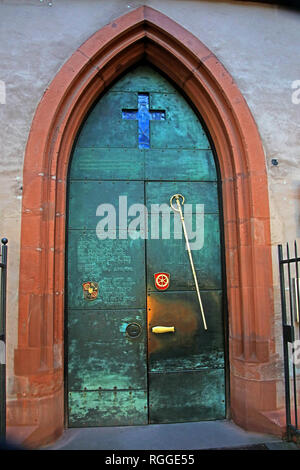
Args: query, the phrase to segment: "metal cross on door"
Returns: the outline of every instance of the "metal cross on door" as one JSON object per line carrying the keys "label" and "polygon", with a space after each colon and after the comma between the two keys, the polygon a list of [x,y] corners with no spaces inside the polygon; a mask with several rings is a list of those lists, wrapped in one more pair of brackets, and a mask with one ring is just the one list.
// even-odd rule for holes
{"label": "metal cross on door", "polygon": [[[81,130],[75,145],[69,174],[67,257],[68,365],[68,420],[71,427],[128,425],[221,419],[225,417],[225,395],[223,301],[218,184],[213,152],[198,117],[173,86],[148,66],[142,64],[119,80],[94,106]],[[185,199],[182,210],[192,256],[191,266],[180,215],[170,207],[170,197],[181,193]],[[207,325],[205,330],[196,285],[198,286]]]}
{"label": "metal cross on door", "polygon": [[148,149],[150,146],[150,120],[165,120],[165,111],[153,110],[149,110],[149,94],[145,93],[138,93],[138,109],[134,110],[122,109],[122,118],[125,119],[138,120],[138,132],[139,148],[143,148]]}

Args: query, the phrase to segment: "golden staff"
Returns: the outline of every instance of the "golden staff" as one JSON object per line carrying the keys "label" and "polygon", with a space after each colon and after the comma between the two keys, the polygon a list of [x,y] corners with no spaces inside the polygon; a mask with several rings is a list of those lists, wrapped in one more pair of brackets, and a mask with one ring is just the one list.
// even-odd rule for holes
{"label": "golden staff", "polygon": [[[184,233],[185,238],[191,267],[194,279],[194,281],[198,298],[201,313],[204,326],[204,329],[207,330],[207,326],[204,312],[200,294],[198,282],[192,256],[189,242],[187,233],[184,219],[180,202],[180,197],[182,200],[182,205],[184,204],[185,198],[180,194],[174,194],[170,199],[170,205],[173,210],[180,213],[180,216]],[[174,198],[176,199],[177,207],[176,209],[173,205],[172,202]]]}

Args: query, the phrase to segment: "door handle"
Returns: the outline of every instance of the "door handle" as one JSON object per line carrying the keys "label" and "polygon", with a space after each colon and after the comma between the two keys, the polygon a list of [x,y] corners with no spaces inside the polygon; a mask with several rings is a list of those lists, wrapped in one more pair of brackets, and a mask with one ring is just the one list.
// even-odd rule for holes
{"label": "door handle", "polygon": [[158,334],[173,332],[175,332],[175,327],[173,326],[168,327],[166,326],[154,326],[156,327],[152,327],[152,332]]}

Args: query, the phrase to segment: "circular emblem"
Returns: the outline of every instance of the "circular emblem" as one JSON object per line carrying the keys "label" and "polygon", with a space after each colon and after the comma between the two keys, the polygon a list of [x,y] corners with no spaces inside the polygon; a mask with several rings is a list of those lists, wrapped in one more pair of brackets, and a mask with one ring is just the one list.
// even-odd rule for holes
{"label": "circular emblem", "polygon": [[156,281],[157,285],[161,288],[166,288],[168,286],[169,282],[168,278],[165,274],[161,274],[157,277]]}
{"label": "circular emblem", "polygon": [[162,273],[158,273],[154,274],[155,282],[155,287],[159,290],[165,290],[169,287],[170,281],[170,274],[161,272]]}
{"label": "circular emblem", "polygon": [[129,323],[126,329],[126,335],[131,338],[137,338],[141,335],[142,331],[142,330],[141,326],[137,323]]}

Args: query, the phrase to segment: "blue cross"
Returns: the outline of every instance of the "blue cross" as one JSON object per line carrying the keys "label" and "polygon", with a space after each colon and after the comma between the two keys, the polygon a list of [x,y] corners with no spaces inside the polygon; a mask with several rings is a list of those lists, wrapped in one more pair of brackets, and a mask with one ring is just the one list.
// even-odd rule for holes
{"label": "blue cross", "polygon": [[127,109],[122,109],[122,118],[130,120],[138,120],[138,134],[139,148],[150,148],[150,120],[165,120],[165,111],[153,110],[149,110],[149,93],[138,93],[138,109],[133,110]]}

